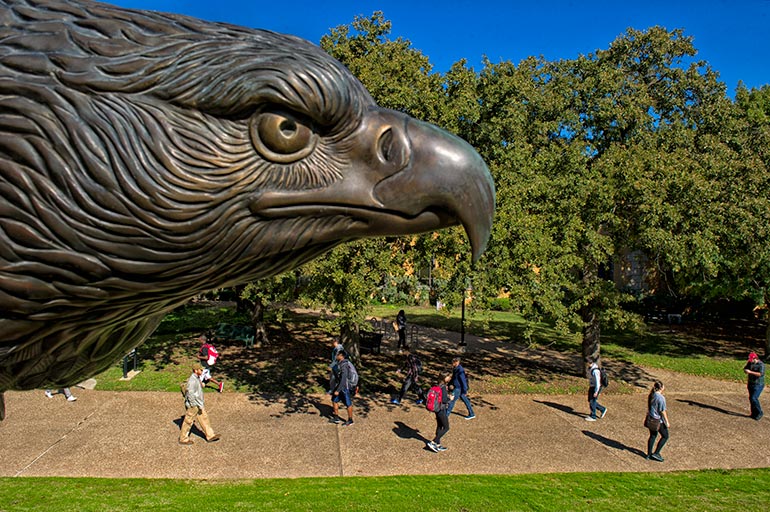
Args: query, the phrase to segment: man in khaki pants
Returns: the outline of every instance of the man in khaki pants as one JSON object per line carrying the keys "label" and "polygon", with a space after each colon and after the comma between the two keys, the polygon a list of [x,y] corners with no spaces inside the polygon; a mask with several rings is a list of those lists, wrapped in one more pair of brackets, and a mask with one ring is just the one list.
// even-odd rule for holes
{"label": "man in khaki pants", "polygon": [[186,411],[180,434],[179,443],[185,445],[190,445],[194,442],[188,437],[193,424],[196,420],[203,431],[206,437],[207,442],[214,442],[220,439],[220,435],[215,435],[213,430],[210,425],[209,419],[204,407],[203,389],[200,378],[203,372],[203,368],[198,362],[192,366],[192,373],[187,382],[185,396],[185,403]]}

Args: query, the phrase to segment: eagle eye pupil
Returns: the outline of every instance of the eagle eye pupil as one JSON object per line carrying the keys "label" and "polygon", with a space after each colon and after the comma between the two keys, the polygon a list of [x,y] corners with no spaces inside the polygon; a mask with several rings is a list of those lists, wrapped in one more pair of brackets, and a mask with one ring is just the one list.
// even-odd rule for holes
{"label": "eagle eye pupil", "polygon": [[281,122],[280,129],[283,135],[288,137],[292,136],[296,133],[297,129],[297,124],[292,120],[286,119]]}
{"label": "eagle eye pupil", "polygon": [[318,137],[310,126],[292,115],[281,111],[264,111],[256,114],[250,122],[250,134],[254,146],[261,156],[269,160],[280,163],[290,163],[301,159],[310,154],[315,147]]}
{"label": "eagle eye pupil", "polygon": [[393,134],[391,129],[389,129],[383,133],[380,139],[380,149],[382,157],[385,161],[390,161],[393,157]]}

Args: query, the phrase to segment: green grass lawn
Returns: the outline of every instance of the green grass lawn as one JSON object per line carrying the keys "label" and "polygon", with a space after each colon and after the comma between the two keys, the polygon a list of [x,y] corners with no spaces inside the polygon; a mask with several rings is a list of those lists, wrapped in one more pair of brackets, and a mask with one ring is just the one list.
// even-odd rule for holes
{"label": "green grass lawn", "polygon": [[763,510],[770,501],[770,469],[673,472],[669,473],[581,473],[503,476],[489,475],[313,478],[236,481],[207,481],[75,478],[0,478],[0,511],[111,511],[157,510],[166,512],[200,510],[213,511],[391,511],[395,512],[424,511],[488,512],[521,510],[602,511],[754,511]]}

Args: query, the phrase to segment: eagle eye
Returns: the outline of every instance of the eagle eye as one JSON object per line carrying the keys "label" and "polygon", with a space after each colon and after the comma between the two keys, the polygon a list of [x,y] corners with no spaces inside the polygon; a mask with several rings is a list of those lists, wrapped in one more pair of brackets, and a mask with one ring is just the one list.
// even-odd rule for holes
{"label": "eagle eye", "polygon": [[312,152],[317,142],[317,136],[307,123],[288,113],[272,111],[265,111],[257,113],[250,121],[250,135],[256,150],[266,159],[280,163],[290,163],[302,159]]}

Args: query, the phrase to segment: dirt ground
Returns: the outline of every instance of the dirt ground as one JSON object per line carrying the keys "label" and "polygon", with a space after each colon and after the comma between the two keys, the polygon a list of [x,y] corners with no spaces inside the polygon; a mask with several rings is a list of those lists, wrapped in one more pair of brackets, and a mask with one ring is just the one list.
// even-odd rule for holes
{"label": "dirt ground", "polygon": [[[296,395],[206,392],[206,407],[221,441],[208,444],[197,434],[193,446],[180,446],[177,441],[183,404],[179,393],[98,391],[74,388],[78,401],[67,403],[61,395],[49,399],[40,391],[5,393],[9,416],[0,425],[0,476],[74,476],[208,479],[417,474],[502,474],[595,471],[668,471],[689,469],[770,467],[770,420],[750,420],[745,385],[644,368],[616,369],[635,373],[628,376],[633,392],[607,394],[599,400],[609,408],[605,419],[586,423],[587,402],[585,395],[507,395],[479,392],[470,394],[477,417],[466,421],[464,405],[459,401],[450,420],[451,429],[442,442],[450,449],[437,455],[424,447],[436,428],[433,414],[407,400],[400,407],[389,403],[390,395],[377,387],[355,399],[354,424],[345,428],[327,421],[331,411],[328,396],[322,394]],[[457,346],[458,334],[422,329],[422,347],[479,358],[526,360],[543,356],[553,363],[556,353],[535,353],[507,344],[471,337],[463,350]],[[641,426],[646,405],[646,388],[654,378],[665,382],[672,436],[663,453],[664,463],[644,459],[647,431]],[[568,358],[555,364],[570,366],[575,362]]]}

